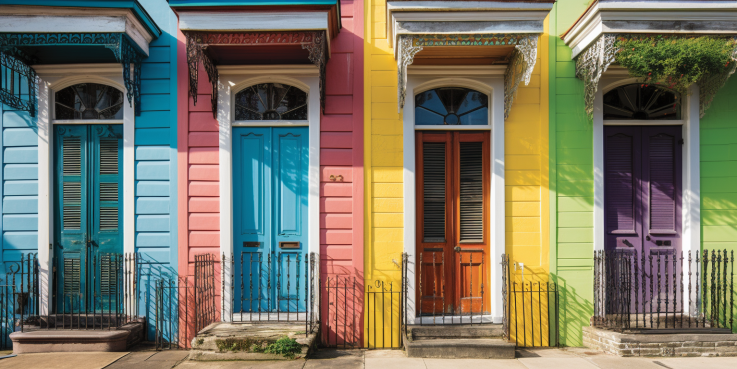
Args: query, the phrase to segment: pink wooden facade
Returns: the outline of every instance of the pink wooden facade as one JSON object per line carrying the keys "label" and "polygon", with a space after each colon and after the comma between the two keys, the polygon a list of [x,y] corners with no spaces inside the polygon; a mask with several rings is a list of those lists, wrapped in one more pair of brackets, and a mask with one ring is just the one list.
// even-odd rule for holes
{"label": "pink wooden facade", "polygon": [[[320,263],[321,279],[325,281],[336,276],[356,278],[355,311],[351,302],[338,308],[328,312],[325,293],[321,294],[323,340],[336,341],[335,327],[326,327],[325,322],[334,321],[336,312],[340,317],[355,316],[345,329],[340,325],[337,339],[342,343],[346,335],[349,343],[363,338],[363,206],[363,38],[364,28],[362,0],[341,0],[342,30],[331,42],[331,55],[327,64],[325,109],[320,122]],[[220,254],[220,203],[218,121],[214,119],[210,102],[211,87],[204,69],[200,64],[197,105],[188,94],[189,85],[185,35],[179,30],[178,65],[178,112],[179,130],[178,134],[179,238],[179,277],[192,276],[194,269],[194,255],[207,253]],[[217,300],[219,311],[221,285],[219,268],[216,267]],[[331,181],[331,177],[342,176],[342,180]],[[353,320],[357,326],[352,328]]]}

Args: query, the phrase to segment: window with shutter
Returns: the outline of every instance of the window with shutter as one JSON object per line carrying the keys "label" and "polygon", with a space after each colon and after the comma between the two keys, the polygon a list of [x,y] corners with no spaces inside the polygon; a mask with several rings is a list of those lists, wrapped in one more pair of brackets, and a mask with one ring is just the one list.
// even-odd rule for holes
{"label": "window with shutter", "polygon": [[446,210],[445,206],[446,198],[446,143],[426,142],[423,145],[423,189],[424,219],[423,236],[424,242],[445,242],[446,218]]}

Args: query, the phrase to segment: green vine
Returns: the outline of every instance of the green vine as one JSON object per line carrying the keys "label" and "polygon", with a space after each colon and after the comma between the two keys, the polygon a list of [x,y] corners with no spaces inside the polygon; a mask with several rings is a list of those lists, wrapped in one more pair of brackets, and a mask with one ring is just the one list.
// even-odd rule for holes
{"label": "green vine", "polygon": [[733,56],[735,49],[735,40],[731,38],[712,36],[687,37],[662,35],[628,35],[617,37],[615,46],[619,51],[616,57],[616,61],[628,70],[631,75],[641,78],[643,84],[652,84],[657,83],[683,94],[691,84],[702,81],[711,76],[716,76],[722,74],[735,63]]}

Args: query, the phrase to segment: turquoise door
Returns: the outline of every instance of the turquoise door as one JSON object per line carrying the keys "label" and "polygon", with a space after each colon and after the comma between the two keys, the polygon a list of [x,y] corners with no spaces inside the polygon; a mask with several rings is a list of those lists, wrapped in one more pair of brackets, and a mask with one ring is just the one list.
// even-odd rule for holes
{"label": "turquoise door", "polygon": [[118,286],[119,255],[123,252],[122,218],[123,208],[122,142],[122,125],[56,125],[55,129],[54,178],[54,239],[55,279],[54,302],[57,313],[115,309],[113,299]]}
{"label": "turquoise door", "polygon": [[233,214],[234,296],[234,312],[305,312],[307,239],[308,175],[308,127],[252,128],[233,128],[233,192],[234,210]]}

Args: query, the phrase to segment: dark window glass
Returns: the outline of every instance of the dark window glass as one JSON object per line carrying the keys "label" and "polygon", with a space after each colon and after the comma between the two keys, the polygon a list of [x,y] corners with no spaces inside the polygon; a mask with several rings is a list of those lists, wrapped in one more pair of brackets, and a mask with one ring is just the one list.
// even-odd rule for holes
{"label": "dark window glass", "polygon": [[81,83],[63,89],[55,93],[55,118],[63,120],[98,119],[123,119],[123,108],[124,98],[122,92],[113,87],[101,84],[91,83]]}
{"label": "dark window glass", "polygon": [[265,83],[247,87],[236,94],[235,99],[235,120],[307,120],[307,93],[295,87],[278,83]]}
{"label": "dark window glass", "polygon": [[677,120],[681,119],[681,100],[678,94],[659,86],[638,84],[631,84],[616,88],[608,92],[604,96],[604,120]]}
{"label": "dark window glass", "polygon": [[443,87],[423,92],[415,96],[415,125],[488,125],[488,96],[480,92],[465,88],[453,87]]}

